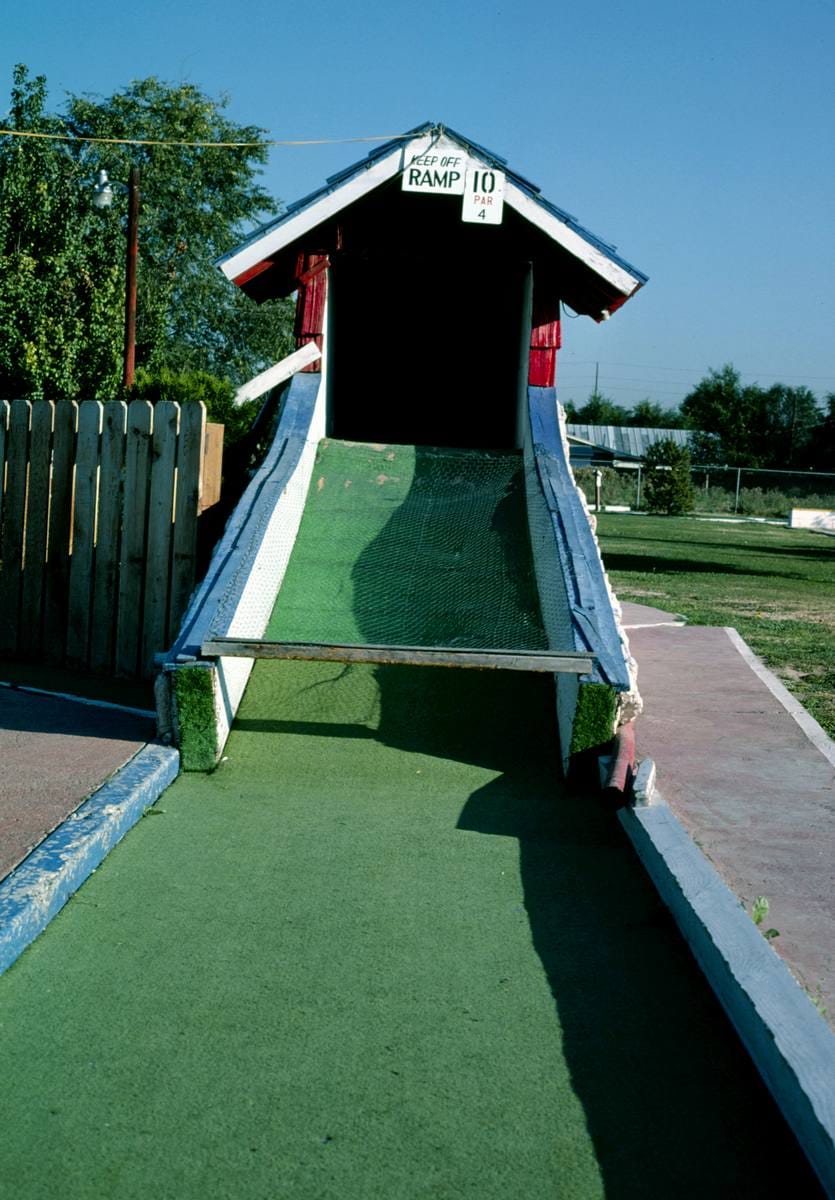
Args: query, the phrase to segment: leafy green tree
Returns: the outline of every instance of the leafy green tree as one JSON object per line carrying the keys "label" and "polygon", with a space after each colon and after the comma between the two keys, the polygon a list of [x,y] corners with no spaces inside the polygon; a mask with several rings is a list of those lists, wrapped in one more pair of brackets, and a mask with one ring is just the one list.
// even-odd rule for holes
{"label": "leafy green tree", "polygon": [[[108,398],[119,387],[124,287],[122,280],[123,241],[117,228],[103,226],[90,206],[83,168],[53,142],[8,136],[0,136],[0,393],[1,397],[60,398]],[[8,128],[21,131],[62,132],[62,122],[46,113],[46,80],[42,77],[30,79],[25,68],[19,65],[14,72]]]}
{"label": "leafy green tree", "polygon": [[[90,177],[101,167],[115,180],[126,180],[131,164],[140,167],[142,204],[139,233],[137,364],[181,371],[205,370],[239,384],[287,353],[292,346],[292,309],[286,299],[257,305],[238,291],[214,266],[214,260],[240,242],[252,224],[278,212],[278,205],[257,180],[268,153],[261,128],[236,124],[225,115],[227,100],[214,101],[191,84],[168,85],[153,77],[137,81],[109,97],[70,96],[67,106],[67,129],[79,137],[132,138],[190,143],[185,145],[99,145],[81,142],[74,145],[74,155]],[[248,142],[243,148],[201,146],[200,142]]]}
{"label": "leafy green tree", "polygon": [[110,399],[120,394],[123,334],[126,198],[117,193],[112,210],[97,211],[91,204],[92,182],[99,167],[107,170],[113,181],[126,180],[132,163],[141,167],[142,208],[139,227],[137,366],[209,372],[238,385],[292,349],[292,304],[284,300],[257,306],[230,284],[213,265],[216,257],[240,242],[252,223],[277,211],[276,204],[256,179],[267,154],[262,131],[230,121],[224,114],[225,101],[215,102],[191,85],[169,86],[155,79],[139,80],[109,98],[70,96],[64,116],[48,113],[46,78],[30,78],[26,67],[15,68],[8,127],[19,131],[179,142],[248,142],[245,148],[104,145],[0,136],[0,396]]}
{"label": "leafy green tree", "polygon": [[691,511],[694,506],[694,496],[690,477],[691,461],[689,451],[670,439],[662,439],[651,445],[645,455],[644,462],[646,473],[644,500],[647,508],[651,512],[675,515]]}
{"label": "leafy green tree", "polygon": [[721,443],[721,461],[733,465],[758,465],[751,447],[751,433],[757,400],[756,389],[743,387],[739,373],[730,363],[721,368],[711,370],[682,401],[681,411],[688,428],[718,435]]}
{"label": "leafy green tree", "polygon": [[654,428],[679,428],[681,424],[681,417],[677,409],[662,408],[659,404],[647,398],[638,403],[628,415],[628,425],[635,427]]}
{"label": "leafy green tree", "polygon": [[628,410],[615,404],[601,393],[592,393],[586,404],[577,410],[575,419],[577,423],[592,425],[623,425],[628,423]]}
{"label": "leafy green tree", "polygon": [[802,463],[821,416],[815,397],[809,389],[776,383],[767,388],[756,385],[743,386],[738,372],[729,363],[719,370],[711,369],[682,402],[681,410],[688,427],[712,437],[708,455],[698,452],[701,461],[721,462],[736,466],[790,468]]}

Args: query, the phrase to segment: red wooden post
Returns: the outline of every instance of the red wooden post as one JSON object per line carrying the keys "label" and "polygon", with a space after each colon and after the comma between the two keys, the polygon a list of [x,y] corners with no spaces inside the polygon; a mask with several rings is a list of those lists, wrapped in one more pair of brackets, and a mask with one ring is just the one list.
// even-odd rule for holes
{"label": "red wooden post", "polygon": [[[327,278],[330,261],[326,254],[300,254],[297,267],[297,281],[299,285],[296,310],[295,333],[296,348],[300,348],[312,341],[323,351],[323,335],[325,308],[327,292]],[[321,359],[301,369],[305,372],[319,372],[321,368]]]}
{"label": "red wooden post", "polygon": [[549,387],[554,386],[556,367],[556,354],[561,344],[561,335],[559,305],[559,298],[555,293],[542,294],[535,286],[534,294],[530,352],[529,359],[529,385],[534,386]]}

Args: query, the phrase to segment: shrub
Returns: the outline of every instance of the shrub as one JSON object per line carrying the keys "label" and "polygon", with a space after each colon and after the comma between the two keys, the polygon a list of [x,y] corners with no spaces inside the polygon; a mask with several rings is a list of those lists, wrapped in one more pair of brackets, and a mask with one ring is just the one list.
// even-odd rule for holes
{"label": "shrub", "polygon": [[128,394],[128,399],[140,399],[156,403],[163,400],[182,404],[201,400],[206,405],[207,421],[225,425],[225,445],[230,448],[248,432],[260,406],[260,400],[247,401],[237,408],[234,404],[235,389],[229,381],[202,371],[176,372],[164,367],[156,369],[138,369],[135,382]]}
{"label": "shrub", "polygon": [[691,511],[694,506],[694,495],[690,477],[691,461],[688,450],[669,439],[662,439],[650,446],[645,454],[646,482],[644,492],[644,502],[650,512],[676,515]]}

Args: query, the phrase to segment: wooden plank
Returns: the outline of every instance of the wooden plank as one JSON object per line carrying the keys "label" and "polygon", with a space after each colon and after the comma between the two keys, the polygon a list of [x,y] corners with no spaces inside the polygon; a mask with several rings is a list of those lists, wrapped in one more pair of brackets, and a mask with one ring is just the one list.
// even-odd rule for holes
{"label": "wooden plank", "polygon": [[54,415],[51,481],[44,605],[43,654],[47,661],[61,664],[64,660],[67,626],[67,600],[69,588],[69,575],[73,498],[73,475],[78,408],[74,402],[65,401],[56,403]]}
{"label": "wooden plank", "polygon": [[137,672],[141,627],[147,517],[147,506],[151,451],[151,433],[153,425],[153,408],[149,401],[135,400],[129,404],[125,460],[125,475],[123,501],[122,534],[115,670],[118,675],[133,677]]}
{"label": "wooden plank", "polygon": [[[239,406],[247,401],[258,398],[288,379],[298,371],[321,358],[321,351],[315,343],[311,342],[296,350],[275,364],[251,379],[236,392],[234,399],[235,406]],[[327,265],[326,260],[322,265],[323,270]]]}
{"label": "wooden plank", "polygon": [[168,620],[169,640],[175,638],[195,582],[198,516],[198,506],[202,512],[202,498],[205,491],[205,466],[204,441],[208,441],[209,430],[220,431],[220,448],[222,453],[223,426],[205,423],[205,406],[201,403],[190,403],[183,406],[180,415],[180,430],[178,442],[176,491],[171,566],[171,581]]}
{"label": "wooden plank", "polygon": [[100,436],[104,406],[99,401],[83,401],[79,409],[75,470],[75,492],[72,527],[72,548],[69,578],[66,658],[69,665],[88,666],[92,608],[92,586],[95,538]]}
{"label": "wooden plank", "polygon": [[127,404],[113,401],[105,404],[101,448],[98,511],[92,607],[92,624],[90,648],[90,667],[98,672],[112,669],[115,650],[123,481],[127,418]]}
{"label": "wooden plank", "polygon": [[150,677],[154,670],[154,655],[166,649],[168,638],[168,617],[174,489],[179,419],[179,405],[169,401],[161,401],[156,404],[154,412],[153,441],[150,481],[143,617],[139,669],[140,677]]}
{"label": "wooden plank", "polygon": [[42,649],[43,610],[50,486],[51,446],[54,417],[54,403],[46,401],[39,401],[33,404],[31,416],[27,510],[22,597],[22,608],[27,617],[21,624],[19,642],[20,653],[26,657],[37,657]]}
{"label": "wooden plank", "polygon": [[18,648],[25,523],[26,489],[28,458],[28,445],[31,405],[28,401],[16,400],[11,403],[8,432],[7,471],[3,527],[0,551],[0,653],[15,653]]}
{"label": "wooden plank", "polygon": [[221,638],[213,638],[202,644],[201,652],[204,657],[237,657],[430,666],[583,674],[589,674],[593,668],[593,655],[571,652],[485,650],[466,648],[307,643]]}
{"label": "wooden plank", "polygon": [[216,423],[206,423],[203,440],[199,498],[196,512],[200,514],[210,507],[219,502],[221,495],[225,425]]}

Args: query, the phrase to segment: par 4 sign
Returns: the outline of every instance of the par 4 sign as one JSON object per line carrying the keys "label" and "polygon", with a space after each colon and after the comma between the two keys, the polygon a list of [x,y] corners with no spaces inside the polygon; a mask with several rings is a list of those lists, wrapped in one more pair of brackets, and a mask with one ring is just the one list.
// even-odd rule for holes
{"label": "par 4 sign", "polygon": [[463,195],[462,220],[466,222],[489,224],[500,224],[502,220],[505,183],[505,176],[503,172],[490,168],[471,166],[467,169]]}

